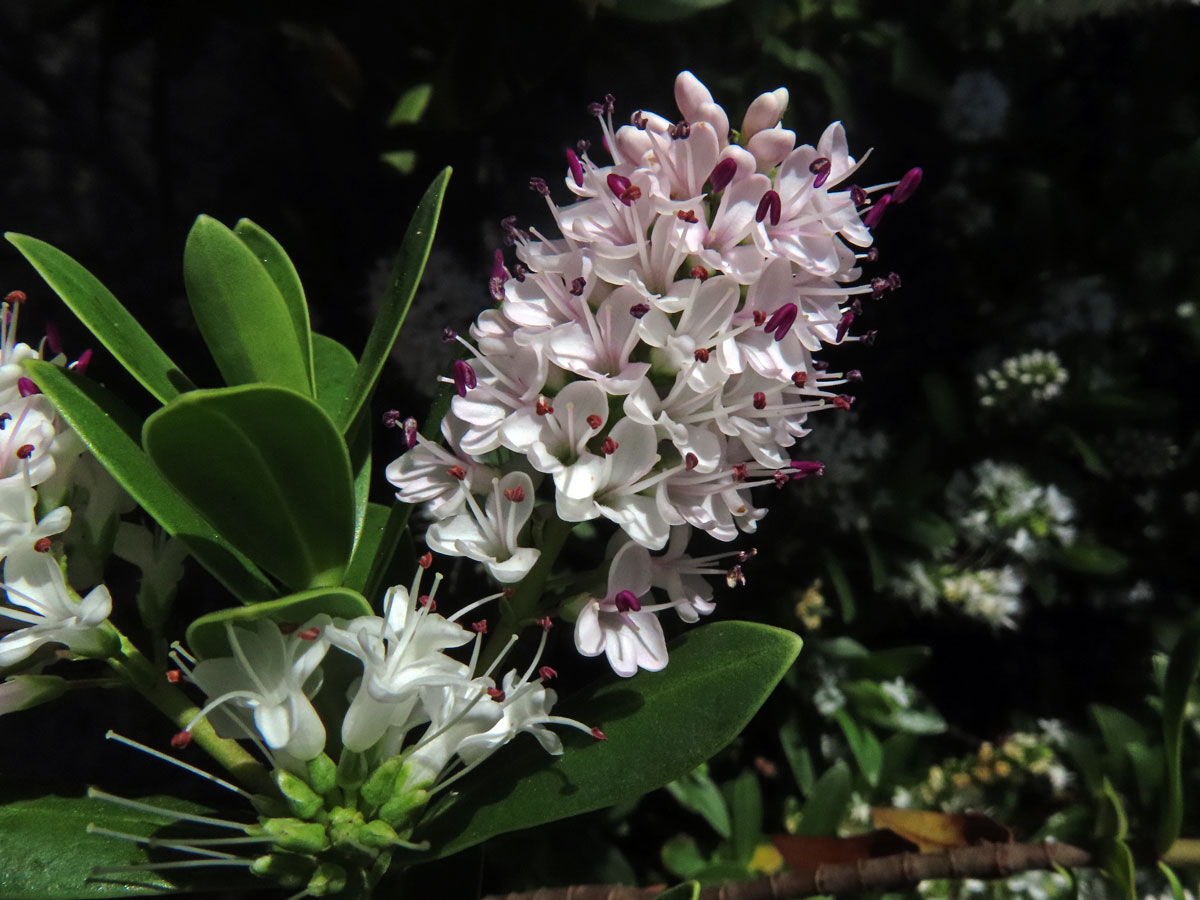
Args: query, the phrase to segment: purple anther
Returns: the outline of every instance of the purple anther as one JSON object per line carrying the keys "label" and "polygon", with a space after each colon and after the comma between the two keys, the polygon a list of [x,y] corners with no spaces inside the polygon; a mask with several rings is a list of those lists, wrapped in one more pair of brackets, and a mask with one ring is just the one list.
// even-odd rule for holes
{"label": "purple anther", "polygon": [[824,372],[827,371],[829,367],[829,362],[822,360],[812,360],[812,368],[820,372]]}
{"label": "purple anther", "polygon": [[891,203],[893,195],[889,193],[882,196],[868,211],[863,219],[863,223],[869,228],[873,228],[877,226],[882,219],[884,214]]}
{"label": "purple anther", "polygon": [[474,370],[469,363],[462,360],[456,360],[453,365],[453,379],[457,395],[464,398],[468,389],[474,389],[477,385],[477,378]]}
{"label": "purple anther", "polygon": [[878,330],[870,330],[859,339],[868,346],[873,346],[877,340]]}
{"label": "purple anther", "polygon": [[850,189],[851,200],[857,208],[866,204],[869,198],[865,189],[857,185],[853,185]]}
{"label": "purple anther", "polygon": [[511,271],[512,277],[519,282],[524,282],[528,270],[525,265],[517,261],[514,265]]}
{"label": "purple anther", "polygon": [[794,460],[789,463],[792,470],[791,476],[793,480],[798,480],[814,475],[820,476],[824,474],[824,463],[817,461]]}
{"label": "purple anther", "polygon": [[17,383],[19,393],[22,398],[41,393],[41,391],[33,381],[26,377],[19,377]]}
{"label": "purple anther", "polygon": [[761,223],[769,216],[771,226],[778,226],[781,216],[781,198],[775,190],[767,190],[761,199],[756,212],[755,221]]}
{"label": "purple anther", "polygon": [[496,302],[501,302],[505,297],[504,284],[509,279],[509,274],[504,264],[504,259],[502,251],[497,249],[494,254],[493,268],[489,282],[489,293]]}
{"label": "purple anther", "polygon": [[412,449],[418,444],[418,432],[419,428],[417,419],[413,417],[405,418],[403,425],[404,441],[407,449]]}
{"label": "purple anther", "polygon": [[709,177],[714,193],[722,191],[732,180],[737,171],[737,163],[732,157],[726,157],[716,164]]}
{"label": "purple anther", "polygon": [[669,127],[668,132],[669,136],[674,139],[679,140],[687,139],[690,135],[690,124],[687,120],[682,120]]}
{"label": "purple anther", "polygon": [[620,199],[628,205],[630,204],[624,200],[624,196],[629,190],[632,184],[629,178],[615,173],[610,173],[606,179],[609,188],[613,195]]}
{"label": "purple anther", "polygon": [[576,142],[575,149],[576,153],[581,156],[587,152],[590,148],[591,142],[586,139],[581,139]]}
{"label": "purple anther", "polygon": [[614,599],[616,611],[620,613],[637,612],[641,610],[641,605],[635,594],[627,590],[623,590],[618,593]]}
{"label": "purple anther", "polygon": [[611,93],[607,93],[604,98],[604,110],[606,114],[611,115],[615,110],[615,97]]}
{"label": "purple anther", "polygon": [[600,117],[604,115],[605,107],[603,103],[593,101],[587,105],[588,114],[595,117]]}
{"label": "purple anther", "polygon": [[871,246],[866,252],[866,257],[867,261],[872,262],[878,261],[880,253],[877,247]]}
{"label": "purple anther", "polygon": [[847,310],[840,319],[837,328],[835,342],[840,343],[844,338],[854,320],[855,316],[853,311]]}
{"label": "purple anther", "polygon": [[512,246],[520,239],[520,232],[516,225],[517,221],[516,216],[508,216],[501,220],[500,225],[505,234],[505,245]]}
{"label": "purple anther", "polygon": [[575,185],[581,187],[584,182],[584,172],[583,167],[578,155],[572,149],[566,149],[566,155],[570,172]]}
{"label": "purple anther", "polygon": [[637,303],[630,307],[629,313],[636,319],[640,319],[646,315],[650,311],[651,307],[645,303]]}
{"label": "purple anther", "polygon": [[870,283],[872,291],[872,295],[874,299],[880,299],[888,290],[888,284],[886,279],[879,276],[872,278]]}
{"label": "purple anther", "polygon": [[912,197],[919,186],[923,176],[923,170],[919,167],[914,167],[904,175],[893,192],[893,201],[898,204],[902,204]]}
{"label": "purple anther", "polygon": [[789,302],[776,309],[767,320],[764,326],[764,330],[769,333],[774,332],[776,342],[781,341],[789,332],[798,314],[797,305]]}
{"label": "purple anther", "polygon": [[574,296],[582,296],[586,287],[586,279],[581,276],[572,280],[569,289],[569,293]]}
{"label": "purple anther", "polygon": [[457,331],[446,326],[442,331],[441,339],[443,343],[447,343],[454,342],[457,338]]}
{"label": "purple anther", "polygon": [[400,425],[402,415],[399,410],[393,409],[384,412],[382,419],[383,426],[387,428],[394,428]]}
{"label": "purple anther", "polygon": [[854,369],[846,371],[845,376],[848,382],[860,382],[863,380],[863,376],[860,370]]}
{"label": "purple anther", "polygon": [[544,179],[538,176],[530,177],[529,184],[529,188],[544,197],[548,197],[550,193],[549,187]]}
{"label": "purple anther", "polygon": [[850,308],[856,316],[861,315],[863,310],[861,299],[856,298],[850,303]]}
{"label": "purple anther", "polygon": [[89,348],[84,350],[76,361],[67,367],[80,374],[85,374],[93,357],[93,351]]}
{"label": "purple anther", "polygon": [[62,346],[59,332],[55,324],[51,321],[47,321],[45,327],[45,333],[46,343],[53,354],[57,355],[62,352]]}
{"label": "purple anther", "polygon": [[821,157],[814,160],[809,167],[810,172],[815,175],[813,185],[817,188],[821,188],[826,182],[831,172],[832,167],[831,162],[828,158]]}
{"label": "purple anther", "polygon": [[899,289],[902,283],[899,275],[895,272],[890,272],[886,278],[889,290],[894,291]]}

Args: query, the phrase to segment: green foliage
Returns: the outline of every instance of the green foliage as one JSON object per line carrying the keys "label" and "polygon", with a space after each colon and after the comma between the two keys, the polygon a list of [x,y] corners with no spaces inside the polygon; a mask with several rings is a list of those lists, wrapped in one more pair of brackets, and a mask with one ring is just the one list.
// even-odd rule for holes
{"label": "green foliage", "polygon": [[694,771],[681,778],[666,785],[666,790],[685,808],[703,817],[720,837],[728,839],[731,835],[730,814],[720,790],[709,775],[707,767],[702,765]]}
{"label": "green foliage", "polygon": [[1156,843],[1159,854],[1163,853],[1179,837],[1183,820],[1184,794],[1182,771],[1182,748],[1183,720],[1189,692],[1200,668],[1200,617],[1193,617],[1181,635],[1171,654],[1166,676],[1162,713],[1167,795]]}
{"label": "green foliage", "polygon": [[700,883],[696,881],[689,881],[671,887],[656,895],[655,900],[699,900]]}
{"label": "green foliage", "polygon": [[816,781],[805,802],[795,834],[810,837],[835,835],[849,805],[851,799],[852,785],[849,767],[843,762],[839,761]]}

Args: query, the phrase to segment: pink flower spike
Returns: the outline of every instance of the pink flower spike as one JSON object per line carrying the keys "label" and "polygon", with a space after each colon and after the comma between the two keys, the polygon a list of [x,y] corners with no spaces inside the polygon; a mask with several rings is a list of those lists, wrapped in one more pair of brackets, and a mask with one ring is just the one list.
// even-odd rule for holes
{"label": "pink flower spike", "polygon": [[584,182],[584,172],[582,164],[577,154],[572,149],[566,149],[566,155],[570,172],[574,182],[578,186],[582,187]]}
{"label": "pink flower spike", "polygon": [[456,360],[453,365],[453,376],[456,392],[459,397],[465,397],[468,389],[474,389],[477,385],[477,381],[476,374],[470,364],[462,360]]}
{"label": "pink flower spike", "polygon": [[21,397],[28,397],[42,392],[40,390],[32,380],[26,377],[19,377],[17,383],[18,389]]}
{"label": "pink flower spike", "polygon": [[737,161],[731,157],[726,157],[717,163],[709,177],[714,193],[722,191],[732,180],[737,171]]}
{"label": "pink flower spike", "polygon": [[877,226],[882,219],[885,212],[892,201],[893,195],[889,193],[880,198],[868,211],[863,219],[863,224],[869,228],[873,228]]}
{"label": "pink flower spike", "polygon": [[911,198],[921,183],[923,176],[923,170],[919,167],[914,167],[904,175],[893,192],[893,203],[902,204]]}

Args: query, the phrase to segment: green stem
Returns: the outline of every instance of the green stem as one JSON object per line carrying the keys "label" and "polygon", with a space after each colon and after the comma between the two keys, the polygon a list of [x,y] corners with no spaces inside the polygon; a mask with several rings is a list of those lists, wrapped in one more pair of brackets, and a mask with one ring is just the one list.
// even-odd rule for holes
{"label": "green stem", "polygon": [[511,636],[518,633],[536,619],[546,582],[574,524],[565,522],[552,514],[543,524],[537,546],[540,551],[540,557],[526,576],[516,587],[504,611],[481,656],[480,669],[486,669],[507,645]]}
{"label": "green stem", "polygon": [[1161,858],[1163,862],[1171,866],[1185,865],[1190,866],[1200,865],[1200,839],[1192,838],[1193,839],[1181,838],[1175,841],[1166,851]]}
{"label": "green stem", "polygon": [[[183,692],[168,682],[163,671],[154,666],[126,636],[119,632],[120,648],[116,655],[108,658],[109,665],[133,687],[162,712],[182,731],[200,711]],[[275,797],[277,791],[269,773],[239,743],[218,736],[206,719],[198,722],[191,729],[192,739],[226,770],[250,790]]]}

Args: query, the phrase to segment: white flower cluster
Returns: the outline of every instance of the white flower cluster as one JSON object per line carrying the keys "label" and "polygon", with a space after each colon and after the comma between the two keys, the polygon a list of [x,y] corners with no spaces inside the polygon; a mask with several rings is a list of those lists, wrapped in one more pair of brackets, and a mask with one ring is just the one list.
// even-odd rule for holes
{"label": "white flower cluster", "polygon": [[[56,365],[66,364],[53,331],[38,350],[15,340],[19,313],[26,296],[14,290],[0,304],[0,557],[3,561],[3,587],[7,600],[0,609],[0,669],[16,665],[46,643],[60,643],[81,654],[100,652],[101,627],[111,611],[111,596],[102,584],[80,600],[68,589],[60,564],[51,551],[52,537],[65,531],[71,522],[71,510],[62,504],[39,515],[38,505],[50,506],[49,498],[61,496],[67,473],[85,447],[23,371],[22,360],[43,357],[48,348]],[[86,353],[70,367],[84,369],[91,354]]]}
{"label": "white flower cluster", "polygon": [[973,468],[971,480],[960,474],[952,480],[947,492],[950,505],[957,510],[957,519],[965,537],[973,547],[1003,543],[1019,557],[1029,560],[1043,556],[1049,542],[1067,546],[1075,540],[1075,530],[1071,523],[1074,517],[1074,503],[1053,485],[1039,485],[1021,467],[984,459]]}
{"label": "white flower cluster", "polygon": [[[539,549],[520,546],[538,482],[552,483],[554,511],[566,523],[608,518],[630,541],[613,560],[608,592],[581,615],[575,641],[585,655],[605,653],[620,674],[666,665],[661,627],[651,612],[674,606],[686,620],[711,610],[712,591],[698,575],[714,571],[712,560],[689,560],[683,552],[693,527],[725,542],[754,529],[765,511],[752,503],[751,489],[820,473],[821,463],[791,459],[788,451],[807,430],[808,413],[851,406],[843,388],[858,372],[832,372],[812,355],[826,345],[860,338],[850,334],[864,295],[880,296],[900,286],[895,274],[862,282],[861,260],[874,259],[872,230],[888,207],[910,197],[922,177],[915,168],[902,181],[863,189],[849,184],[859,164],[850,156],[841,123],[830,124],[814,148],[780,125],[789,98],[785,88],[763,94],[752,103],[733,142],[728,116],[694,75],[685,71],[676,79],[675,94],[683,122],[637,110],[629,125],[613,129],[613,98],[592,105],[613,163],[601,166],[582,146],[567,152],[566,186],[574,201],[559,207],[544,180],[533,179],[530,186],[545,197],[561,238],[551,238],[504,223],[518,261],[507,263],[498,250],[490,289],[499,306],[482,314],[471,328],[470,360],[454,363],[456,395],[441,429],[448,449],[423,440],[411,419],[404,425],[410,449],[387,469],[401,501],[426,503],[435,519],[426,540],[436,552],[479,560],[502,583],[519,581],[537,561]],[[665,590],[670,602],[644,607],[640,599],[653,585]],[[648,557],[668,547],[667,558]]]}
{"label": "white flower cluster", "polygon": [[1043,404],[1059,396],[1069,377],[1067,370],[1063,367],[1056,353],[1052,351],[1036,350],[1005,359],[998,367],[976,376],[976,381],[980,394],[980,404],[984,407],[1006,407],[1020,408]]}
{"label": "white flower cluster", "polygon": [[1011,566],[993,568],[961,569],[953,565],[928,565],[913,560],[906,568],[904,576],[893,581],[893,589],[901,596],[916,600],[923,609],[931,611],[944,603],[988,624],[995,628],[1015,629],[1023,608],[1021,596],[1025,585],[1017,570]]}
{"label": "white flower cluster", "polygon": [[[173,657],[183,672],[211,698],[174,744],[185,746],[196,723],[207,716],[222,737],[254,739],[277,768],[304,771],[301,764],[322,754],[326,741],[325,726],[310,700],[322,684],[321,662],[332,647],[354,657],[363,665],[362,676],[351,685],[340,734],[344,750],[367,755],[373,766],[404,753],[409,787],[428,789],[457,760],[465,765],[454,777],[474,768],[522,731],[532,734],[551,755],[563,752],[560,738],[547,726],[555,724],[575,727],[603,740],[603,734],[576,721],[549,714],[557,695],[543,684],[557,673],[539,664],[549,622],[545,620],[542,644],[525,671],[509,670],[499,684],[491,677],[504,655],[483,673],[476,672],[483,620],[465,629],[459,619],[500,594],[477,601],[447,617],[436,612],[439,575],[427,595],[420,593],[423,569],[419,567],[411,587],[393,586],[385,596],[383,616],[362,616],[348,621],[323,614],[297,627],[260,619],[248,627],[225,624],[232,655],[195,661],[177,652]],[[475,641],[468,664],[455,659],[444,652]]]}

